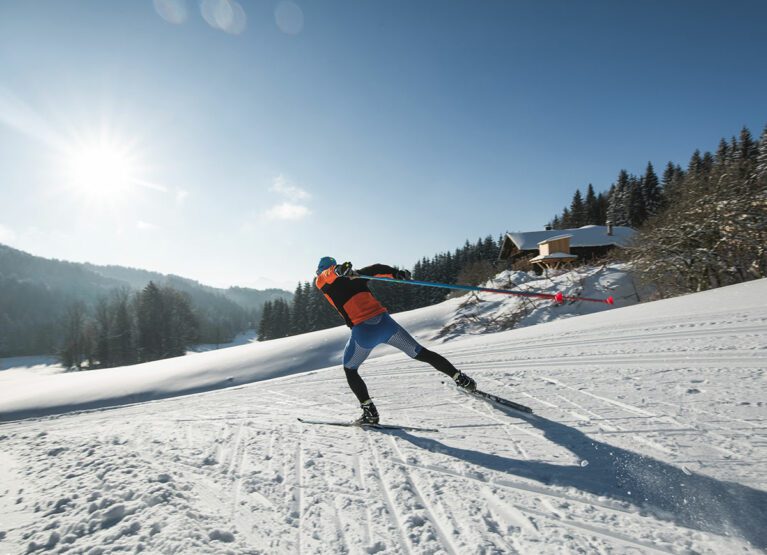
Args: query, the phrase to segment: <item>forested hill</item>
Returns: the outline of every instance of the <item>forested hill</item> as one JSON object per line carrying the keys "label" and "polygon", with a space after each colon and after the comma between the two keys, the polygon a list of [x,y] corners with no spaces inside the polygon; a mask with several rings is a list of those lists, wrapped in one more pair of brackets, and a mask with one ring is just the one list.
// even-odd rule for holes
{"label": "forested hill", "polygon": [[68,308],[77,303],[90,307],[122,289],[132,292],[140,290],[151,281],[186,293],[200,322],[200,340],[204,342],[225,342],[234,334],[252,327],[260,320],[263,303],[277,299],[291,299],[292,293],[277,289],[260,290],[236,287],[220,289],[203,285],[193,280],[144,270],[117,266],[98,266],[43,258],[0,244],[0,356],[54,353],[60,341],[61,322]]}

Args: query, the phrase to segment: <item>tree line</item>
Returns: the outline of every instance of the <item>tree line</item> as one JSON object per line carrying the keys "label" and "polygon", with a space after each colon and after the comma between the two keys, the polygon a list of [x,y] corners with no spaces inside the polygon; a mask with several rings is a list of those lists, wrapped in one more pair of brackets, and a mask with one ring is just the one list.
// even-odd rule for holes
{"label": "tree line", "polygon": [[[258,340],[267,340],[320,330],[340,325],[344,322],[312,282],[298,283],[291,301],[276,299],[265,303],[259,326]],[[480,284],[496,273],[495,264],[499,252],[501,237],[497,240],[490,235],[471,244],[467,239],[463,247],[418,260],[412,271],[413,280],[453,283]],[[381,282],[370,282],[369,287],[374,294],[390,312],[394,313],[424,307],[444,301],[448,294],[442,289]]]}
{"label": "tree line", "polygon": [[133,293],[128,289],[114,290],[109,297],[101,298],[91,309],[82,301],[75,302],[67,308],[63,324],[64,338],[59,354],[62,365],[68,368],[102,368],[127,365],[184,355],[188,346],[199,340],[200,322],[193,309],[188,295],[168,286],[159,286],[151,282],[139,292]]}
{"label": "tree line", "polygon": [[665,297],[704,290],[760,278],[767,277],[767,126],[758,141],[754,140],[749,130],[744,127],[737,138],[721,139],[715,153],[694,151],[685,170],[669,162],[663,175],[661,208],[656,215],[649,217],[640,229],[634,246],[628,252],[640,277],[655,285],[660,295]]}
{"label": "tree line", "polygon": [[661,296],[672,296],[741,282],[767,276],[767,126],[758,141],[754,139],[749,129],[744,126],[737,137],[721,139],[715,152],[694,150],[686,167],[668,161],[659,179],[649,161],[642,176],[633,175],[622,169],[608,191],[596,195],[590,183],[585,196],[577,188],[570,204],[549,223],[555,229],[575,228],[590,224],[631,226],[639,232],[627,253],[640,277],[646,282],[655,285]]}
{"label": "tree line", "polygon": [[212,288],[182,277],[117,266],[99,266],[46,259],[0,244],[0,357],[55,354],[62,349],[62,323],[67,319],[70,308],[77,303],[83,303],[81,309],[91,317],[96,313],[100,298],[109,298],[112,291],[127,290],[129,296],[145,287],[150,281],[159,287],[167,286],[187,295],[199,324],[198,340],[203,343],[220,344],[230,342],[238,333],[255,329],[260,318],[262,305],[267,300],[279,297],[289,298],[292,293],[275,289],[263,290],[235,287],[224,289]]}
{"label": "tree line", "polygon": [[[656,215],[663,206],[664,198],[664,190],[651,162],[648,163],[644,172],[640,177],[629,173],[624,169],[619,172],[618,177],[607,192],[596,194],[592,184],[588,185],[585,197],[581,193],[580,189],[576,189],[570,205],[564,208],[561,214],[554,217],[549,224],[554,229],[570,229],[590,225],[606,225],[609,221],[614,225],[639,228],[650,218]],[[678,178],[679,167],[669,163],[671,168],[664,171],[664,184]]]}

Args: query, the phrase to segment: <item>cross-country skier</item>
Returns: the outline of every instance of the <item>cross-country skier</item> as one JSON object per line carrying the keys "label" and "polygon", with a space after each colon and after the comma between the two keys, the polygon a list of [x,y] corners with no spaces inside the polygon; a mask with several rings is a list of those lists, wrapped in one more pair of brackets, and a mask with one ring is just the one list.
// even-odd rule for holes
{"label": "cross-country skier", "polygon": [[348,384],[360,402],[363,414],[355,423],[364,424],[375,424],[379,422],[379,414],[358,371],[374,347],[384,342],[399,349],[412,358],[431,364],[435,368],[451,377],[459,386],[473,392],[477,387],[474,380],[454,367],[449,361],[440,355],[423,347],[403,328],[390,317],[386,309],[372,294],[368,288],[366,279],[357,278],[359,274],[409,280],[411,276],[409,271],[401,270],[382,264],[376,264],[354,271],[349,261],[339,265],[333,257],[323,257],[318,264],[315,283],[331,304],[340,314],[351,329],[351,335],[344,350],[343,365]]}

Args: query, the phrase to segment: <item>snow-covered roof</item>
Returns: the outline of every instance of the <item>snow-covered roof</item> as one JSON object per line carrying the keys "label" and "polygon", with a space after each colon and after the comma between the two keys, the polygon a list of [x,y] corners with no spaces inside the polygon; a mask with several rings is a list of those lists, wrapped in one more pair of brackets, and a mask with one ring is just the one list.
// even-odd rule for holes
{"label": "snow-covered roof", "polygon": [[548,260],[578,259],[578,256],[573,254],[557,252],[546,255],[539,255],[529,260],[533,262]]}
{"label": "snow-covered roof", "polygon": [[572,235],[568,234],[563,234],[565,235],[560,235],[553,237],[547,238],[537,243],[540,245],[547,242],[568,238],[572,238]]}
{"label": "snow-covered roof", "polygon": [[633,228],[622,226],[613,226],[613,235],[607,235],[607,226],[588,225],[580,228],[561,230],[548,230],[528,232],[509,232],[505,236],[514,243],[518,249],[524,251],[537,250],[539,243],[566,234],[571,236],[570,247],[602,246],[607,245],[626,246],[636,232]]}

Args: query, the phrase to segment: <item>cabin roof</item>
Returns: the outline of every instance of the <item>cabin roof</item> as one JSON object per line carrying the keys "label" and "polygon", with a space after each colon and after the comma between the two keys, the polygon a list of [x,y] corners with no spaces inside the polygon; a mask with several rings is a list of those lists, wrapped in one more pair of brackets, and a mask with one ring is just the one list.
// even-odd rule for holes
{"label": "cabin roof", "polygon": [[605,246],[610,245],[626,247],[636,232],[633,228],[624,226],[613,226],[613,235],[607,235],[607,226],[588,225],[580,228],[561,230],[548,230],[528,232],[510,232],[506,234],[504,241],[509,240],[521,251],[537,251],[539,243],[566,235],[571,235],[570,246],[575,247]]}

